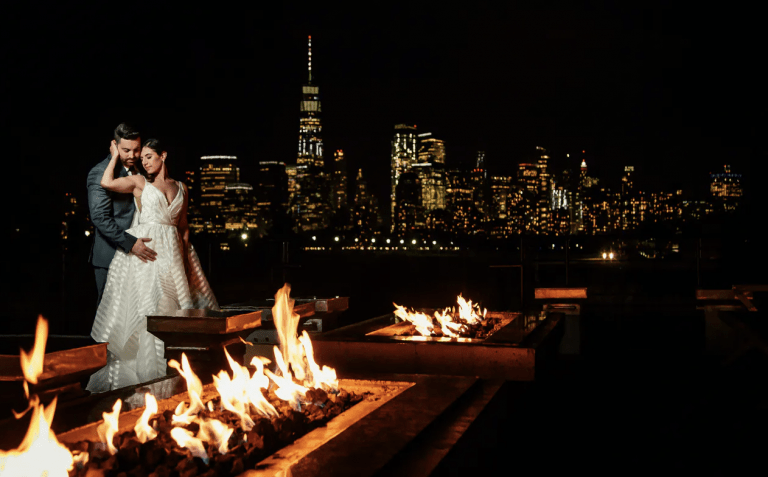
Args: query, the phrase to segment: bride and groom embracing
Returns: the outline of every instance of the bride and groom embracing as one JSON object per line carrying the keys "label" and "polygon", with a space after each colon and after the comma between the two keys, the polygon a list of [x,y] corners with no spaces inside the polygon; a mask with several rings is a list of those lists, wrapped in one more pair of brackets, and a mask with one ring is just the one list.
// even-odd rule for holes
{"label": "bride and groom embracing", "polygon": [[[147,315],[171,315],[181,309],[218,309],[217,301],[207,281],[194,248],[190,244],[187,218],[188,192],[186,185],[169,177],[166,166],[167,151],[160,141],[151,138],[143,143],[138,131],[123,122],[115,130],[109,156],[89,171],[87,183],[89,211],[95,230],[94,245],[89,259],[95,271],[99,300],[91,337],[98,342],[108,342],[108,364],[91,377],[86,389],[92,392],[102,392],[149,381],[167,374],[163,342],[147,331]],[[137,168],[139,160],[144,171]]]}

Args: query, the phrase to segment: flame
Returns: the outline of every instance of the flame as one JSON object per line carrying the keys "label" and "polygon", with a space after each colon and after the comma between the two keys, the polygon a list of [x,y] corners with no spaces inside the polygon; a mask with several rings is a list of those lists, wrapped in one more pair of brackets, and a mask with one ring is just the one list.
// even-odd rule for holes
{"label": "flame", "polygon": [[305,330],[300,338],[296,335],[300,316],[293,312],[294,300],[290,299],[290,285],[286,284],[275,294],[275,305],[272,310],[272,314],[280,341],[280,348],[274,347],[275,359],[279,375],[265,369],[264,373],[278,386],[274,393],[282,399],[290,402],[294,409],[300,409],[300,404],[308,389],[312,387],[319,388],[324,388],[333,392],[338,392],[338,382],[335,370],[326,366],[321,367],[315,362],[310,338]]}
{"label": "flame", "polygon": [[477,324],[484,320],[487,313],[487,309],[481,312],[479,306],[473,305],[471,300],[467,301],[460,294],[457,298],[458,307],[458,311],[454,308],[447,308],[441,312],[438,311],[434,313],[434,320],[422,312],[410,311],[406,310],[405,307],[392,303],[396,307],[394,314],[403,321],[407,321],[411,323],[415,326],[417,332],[423,336],[433,336],[436,321],[443,335],[449,337],[460,337],[460,333],[466,329],[466,325],[472,325]]}
{"label": "flame", "polygon": [[[459,306],[459,317],[464,320],[471,324],[475,324],[480,322],[482,320],[478,314],[480,308],[476,306],[473,308],[471,300],[467,301],[460,294],[457,298],[457,302]],[[483,319],[487,312],[487,308],[483,313]],[[477,313],[475,309],[475,308],[477,308]]]}
{"label": "flame", "polygon": [[[17,420],[31,410],[30,423],[24,438],[17,449],[6,451],[0,450],[0,475],[10,477],[33,476],[64,477],[68,476],[68,472],[74,468],[75,459],[67,448],[58,442],[51,426],[55,413],[57,401],[56,396],[46,408],[35,394],[30,399],[28,383],[37,384],[37,379],[42,373],[48,330],[47,320],[40,315],[37,322],[34,346],[30,353],[20,350],[20,364],[25,380],[23,384],[29,403],[27,410],[14,414]],[[78,456],[80,460],[87,459],[87,452]]]}
{"label": "flame", "polygon": [[293,374],[297,380],[302,381],[305,379],[305,367],[303,361],[303,354],[299,349],[301,345],[297,337],[297,331],[300,318],[300,315],[293,313],[293,309],[295,300],[289,298],[290,292],[290,285],[286,284],[275,294],[275,305],[272,309],[272,315],[277,330],[283,362],[291,367]]}
{"label": "flame", "polygon": [[48,321],[41,315],[39,315],[36,328],[34,347],[28,355],[23,349],[20,349],[20,355],[21,367],[25,380],[25,390],[28,399],[29,395],[26,382],[37,384],[37,380],[43,371],[44,356],[48,332]]}
{"label": "flame", "polygon": [[441,330],[445,336],[452,337],[459,337],[462,326],[461,324],[453,322],[451,317],[445,309],[443,312],[435,312],[435,317],[440,325],[441,326]]}
{"label": "flame", "polygon": [[188,448],[193,456],[201,458],[208,464],[208,455],[202,441],[199,439],[194,437],[192,432],[180,427],[175,427],[171,430],[170,434],[179,447]]}
{"label": "flame", "polygon": [[55,411],[57,401],[55,397],[47,408],[40,404],[37,396],[33,396],[31,400],[32,411],[30,425],[24,438],[18,448],[10,451],[0,451],[0,474],[4,477],[24,477],[33,476],[68,477],[68,471],[74,468],[74,458],[68,449],[59,443],[50,427]]}
{"label": "flame", "polygon": [[117,453],[117,450],[113,443],[113,439],[118,430],[118,422],[122,403],[121,399],[117,399],[113,406],[111,413],[104,412],[102,415],[103,417],[103,421],[97,428],[97,432],[101,441],[106,443],[108,451],[113,455]]}
{"label": "flame", "polygon": [[179,424],[186,425],[192,423],[199,412],[205,408],[201,399],[203,391],[202,383],[191,369],[186,353],[182,353],[182,362],[180,366],[177,360],[170,359],[167,366],[177,369],[186,382],[190,399],[190,405],[188,409],[183,401],[176,409],[172,420],[174,424]]}
{"label": "flame", "polygon": [[287,367],[277,346],[274,349],[277,367],[282,375],[277,375],[268,370],[263,371],[277,386],[275,393],[280,399],[288,401],[295,410],[300,410],[300,406],[301,398],[304,397],[308,389],[305,387],[294,383],[290,372]]}
{"label": "flame", "polygon": [[419,312],[409,312],[402,306],[392,303],[397,308],[394,312],[395,316],[405,321],[409,321],[415,325],[417,331],[424,336],[430,336],[434,327],[431,319],[423,313]]}
{"label": "flame", "polygon": [[228,442],[234,430],[219,420],[213,419],[204,419],[200,424],[200,429],[198,433],[198,438],[202,441],[213,443],[220,454],[226,454],[228,451]]}
{"label": "flame", "polygon": [[134,429],[138,441],[143,444],[144,443],[155,438],[157,434],[156,430],[149,425],[149,420],[158,410],[157,400],[151,394],[147,393],[145,396],[145,410],[137,421]]}
{"label": "flame", "polygon": [[335,369],[324,365],[321,369],[314,359],[312,344],[308,334],[305,329],[299,339],[304,349],[305,355],[312,380],[309,384],[310,387],[330,389],[333,392],[338,392],[338,381]]}

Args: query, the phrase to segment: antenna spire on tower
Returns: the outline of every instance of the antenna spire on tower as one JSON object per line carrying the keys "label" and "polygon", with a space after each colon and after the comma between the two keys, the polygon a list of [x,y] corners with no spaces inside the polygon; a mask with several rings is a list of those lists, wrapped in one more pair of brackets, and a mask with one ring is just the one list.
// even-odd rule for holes
{"label": "antenna spire on tower", "polygon": [[312,62],[311,41],[311,36],[312,35],[308,36],[308,69],[309,81],[311,84],[312,76]]}

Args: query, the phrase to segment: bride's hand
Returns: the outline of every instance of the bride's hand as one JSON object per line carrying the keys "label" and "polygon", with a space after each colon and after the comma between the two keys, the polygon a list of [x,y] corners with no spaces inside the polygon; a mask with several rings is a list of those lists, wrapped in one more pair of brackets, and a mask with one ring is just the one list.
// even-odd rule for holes
{"label": "bride's hand", "polygon": [[110,153],[113,158],[118,156],[118,149],[115,140],[112,140],[110,146]]}

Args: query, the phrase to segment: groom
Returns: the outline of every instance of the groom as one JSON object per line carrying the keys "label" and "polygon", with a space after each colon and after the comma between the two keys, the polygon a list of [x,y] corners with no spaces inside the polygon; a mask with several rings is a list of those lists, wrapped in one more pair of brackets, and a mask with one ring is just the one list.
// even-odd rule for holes
{"label": "groom", "polygon": [[[135,209],[133,195],[107,191],[99,185],[104,172],[111,159],[110,155],[90,170],[87,178],[88,200],[90,217],[95,227],[95,238],[88,261],[94,266],[98,294],[97,307],[101,300],[107,278],[108,270],[117,248],[137,256],[144,262],[155,260],[156,252],[144,244],[152,239],[134,237],[126,232],[131,224]],[[117,145],[119,157],[122,165],[115,168],[117,177],[123,177],[137,173],[135,165],[140,159],[141,145],[140,133],[128,125],[122,122],[114,131],[114,139]]]}

